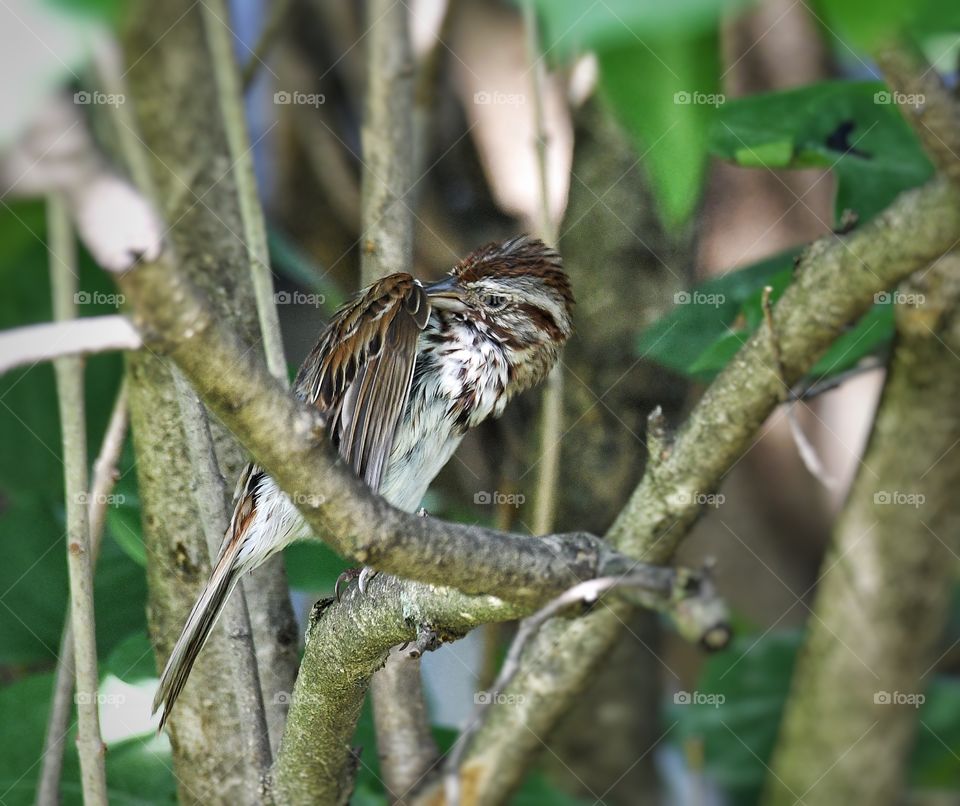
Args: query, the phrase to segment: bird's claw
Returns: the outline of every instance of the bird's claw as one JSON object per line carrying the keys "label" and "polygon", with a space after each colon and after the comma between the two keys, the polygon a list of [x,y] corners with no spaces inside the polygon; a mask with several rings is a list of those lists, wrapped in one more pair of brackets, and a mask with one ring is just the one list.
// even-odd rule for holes
{"label": "bird's claw", "polygon": [[379,572],[375,569],[369,566],[365,566],[360,572],[358,581],[358,585],[361,595],[366,595],[366,588],[368,584]]}
{"label": "bird's claw", "polygon": [[365,566],[362,569],[354,568],[347,569],[340,574],[336,580],[334,592],[338,604],[341,600],[341,586],[349,582],[354,579],[358,579],[358,587],[361,595],[365,595],[369,583],[379,572],[375,569],[369,566]]}

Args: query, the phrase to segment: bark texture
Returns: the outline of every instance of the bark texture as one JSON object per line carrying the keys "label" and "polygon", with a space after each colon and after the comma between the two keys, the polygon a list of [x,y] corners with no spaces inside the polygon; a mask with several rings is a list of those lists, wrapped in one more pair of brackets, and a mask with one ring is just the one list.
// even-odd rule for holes
{"label": "bark texture", "polygon": [[882,806],[901,802],[906,765],[918,723],[917,704],[932,677],[955,578],[960,540],[960,510],[954,505],[960,478],[960,452],[950,448],[960,442],[960,372],[956,371],[960,342],[960,257],[950,255],[921,277],[901,286],[901,293],[919,295],[924,304],[899,306],[897,313],[898,337],[871,438],[823,566],[807,640],[796,673],[764,802],[769,806],[797,803],[868,803]]}
{"label": "bark texture", "polygon": [[[122,39],[133,115],[127,124],[148,155],[149,180],[160,215],[170,226],[168,240],[182,270],[208,292],[215,315],[234,330],[250,349],[261,350],[247,248],[238,234],[244,231],[230,150],[220,109],[201,8],[177,0],[158,6],[141,3],[131,15]],[[209,570],[207,548],[191,488],[190,463],[173,380],[166,362],[148,350],[129,356],[130,404],[148,558],[150,634],[160,660],[166,657]],[[182,803],[238,803],[252,797],[244,788],[242,733],[234,699],[229,646],[222,630],[216,630],[198,663],[171,719],[171,738]],[[247,586],[266,704],[273,715],[271,727],[278,737],[283,701],[274,695],[292,690],[296,659],[296,633],[282,565],[276,563],[255,575]],[[231,486],[246,458],[228,430],[214,421],[210,426],[223,475]]]}

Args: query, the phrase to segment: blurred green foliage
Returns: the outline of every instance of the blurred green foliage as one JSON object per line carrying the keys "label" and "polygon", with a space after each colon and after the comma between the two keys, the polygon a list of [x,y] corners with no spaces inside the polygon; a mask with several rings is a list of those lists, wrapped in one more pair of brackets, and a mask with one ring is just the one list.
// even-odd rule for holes
{"label": "blurred green foliage", "polygon": [[[669,740],[683,749],[692,745],[703,748],[704,767],[701,771],[726,794],[729,806],[754,806],[765,781],[803,635],[800,631],[782,630],[739,636],[726,651],[711,656],[705,664],[693,692],[680,692],[666,706],[665,721],[677,725]],[[953,750],[960,745],[960,680],[938,676],[931,681],[917,715],[920,725],[910,766],[910,778],[914,786],[954,790],[960,780],[960,758]],[[875,691],[851,692],[850,696],[874,697]]]}

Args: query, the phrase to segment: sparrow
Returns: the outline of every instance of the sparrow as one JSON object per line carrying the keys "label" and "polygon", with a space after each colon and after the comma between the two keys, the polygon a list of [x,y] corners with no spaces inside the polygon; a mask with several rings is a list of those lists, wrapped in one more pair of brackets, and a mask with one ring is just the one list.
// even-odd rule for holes
{"label": "sparrow", "polygon": [[[498,417],[512,397],[538,383],[549,373],[572,329],[571,314],[574,298],[558,253],[540,241],[522,235],[502,243],[489,243],[462,260],[440,281],[424,284],[406,272],[389,275],[365,288],[335,314],[299,370],[294,383],[294,394],[326,415],[328,439],[355,474],[393,506],[415,512],[431,482],[453,454],[467,431],[489,418]],[[296,507],[262,468],[250,463],[240,475],[234,499],[234,512],[210,574],[165,665],[152,708],[161,710],[162,729],[225,603],[240,578],[292,542],[312,536]]]}

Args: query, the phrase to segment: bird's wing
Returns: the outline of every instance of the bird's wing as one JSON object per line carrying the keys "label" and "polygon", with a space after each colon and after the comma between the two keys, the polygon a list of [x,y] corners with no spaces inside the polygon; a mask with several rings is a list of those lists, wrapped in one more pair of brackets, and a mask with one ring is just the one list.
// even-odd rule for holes
{"label": "bird's wing", "polygon": [[[341,454],[374,491],[378,491],[390,454],[394,436],[410,392],[420,331],[425,327],[431,310],[424,289],[408,274],[393,274],[372,285],[336,314],[299,372],[294,386],[297,394],[329,415],[330,436]],[[209,580],[195,604],[165,666],[153,705],[154,712],[162,706],[161,729],[182,689],[197,658],[243,570],[238,563],[250,527],[256,516],[263,470],[251,463],[243,470],[235,492],[234,511]]]}
{"label": "bird's wing", "polygon": [[390,454],[395,434],[410,392],[417,353],[418,338],[430,315],[430,305],[425,291],[410,275],[401,273],[389,276],[375,283],[339,312],[322,336],[298,375],[294,386],[298,394],[329,415],[330,436],[335,446],[357,475],[375,491],[379,490]]}

